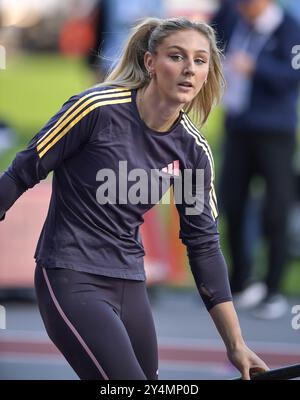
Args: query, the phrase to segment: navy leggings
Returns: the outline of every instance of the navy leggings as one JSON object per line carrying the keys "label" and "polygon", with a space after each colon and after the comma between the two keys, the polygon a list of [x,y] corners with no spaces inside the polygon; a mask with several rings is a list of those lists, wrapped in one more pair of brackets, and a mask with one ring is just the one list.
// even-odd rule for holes
{"label": "navy leggings", "polygon": [[50,338],[77,374],[80,379],[113,380],[142,380],[158,378],[158,355],[156,334],[146,288],[145,282],[108,277],[61,268],[49,269],[37,266],[35,272],[35,286],[39,309],[47,332]]}

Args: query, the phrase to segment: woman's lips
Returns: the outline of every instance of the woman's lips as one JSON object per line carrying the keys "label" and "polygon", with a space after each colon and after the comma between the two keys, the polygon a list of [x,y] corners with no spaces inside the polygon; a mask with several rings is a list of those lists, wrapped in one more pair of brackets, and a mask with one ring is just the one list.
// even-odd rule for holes
{"label": "woman's lips", "polygon": [[178,85],[180,89],[185,91],[189,91],[193,89],[193,86],[189,86],[181,84],[178,84]]}

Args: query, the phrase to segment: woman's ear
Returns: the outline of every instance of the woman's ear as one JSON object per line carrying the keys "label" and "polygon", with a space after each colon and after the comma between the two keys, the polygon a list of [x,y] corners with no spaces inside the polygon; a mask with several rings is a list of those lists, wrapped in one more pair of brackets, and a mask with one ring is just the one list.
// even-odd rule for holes
{"label": "woman's ear", "polygon": [[154,55],[148,51],[147,51],[144,56],[144,63],[145,67],[148,72],[149,76],[153,76],[153,75],[155,72],[154,63],[155,65],[154,59]]}

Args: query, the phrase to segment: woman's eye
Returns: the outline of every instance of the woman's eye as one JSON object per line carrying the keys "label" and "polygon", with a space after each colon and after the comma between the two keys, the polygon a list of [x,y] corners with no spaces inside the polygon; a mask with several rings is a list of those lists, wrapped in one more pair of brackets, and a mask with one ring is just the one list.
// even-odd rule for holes
{"label": "woman's eye", "polygon": [[200,65],[205,63],[206,62],[202,59],[195,59],[195,64]]}
{"label": "woman's eye", "polygon": [[[171,55],[169,56],[173,61],[178,62],[182,61],[184,58],[183,56],[178,54],[179,55]],[[206,63],[206,61],[200,58],[198,58],[194,60],[195,64],[197,65],[201,65],[205,63]]]}
{"label": "woman's eye", "polygon": [[174,61],[180,61],[184,58],[180,55],[170,55],[169,57]]}

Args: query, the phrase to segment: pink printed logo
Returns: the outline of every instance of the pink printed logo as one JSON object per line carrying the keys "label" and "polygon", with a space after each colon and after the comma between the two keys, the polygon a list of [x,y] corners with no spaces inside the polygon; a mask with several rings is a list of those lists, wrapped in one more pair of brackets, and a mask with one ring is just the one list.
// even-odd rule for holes
{"label": "pink printed logo", "polygon": [[179,160],[175,160],[166,167],[162,168],[162,172],[172,175],[179,176],[180,171],[179,168]]}

